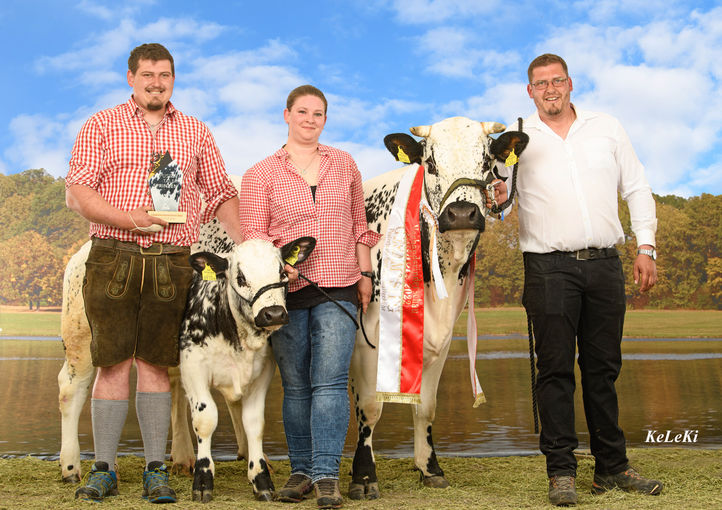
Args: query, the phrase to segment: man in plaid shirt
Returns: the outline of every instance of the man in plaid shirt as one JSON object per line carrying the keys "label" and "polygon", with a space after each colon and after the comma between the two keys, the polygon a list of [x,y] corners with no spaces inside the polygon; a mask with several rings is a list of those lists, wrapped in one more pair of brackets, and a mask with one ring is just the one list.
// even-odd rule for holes
{"label": "man in plaid shirt", "polygon": [[[66,204],[90,222],[91,249],[87,260],[83,296],[92,334],[91,355],[97,370],[91,409],[96,460],[85,484],[76,491],[76,497],[98,501],[117,493],[117,477],[113,470],[118,444],[128,409],[129,373],[134,359],[137,367],[136,409],[144,444],[146,464],[143,497],[154,503],[176,502],[175,492],[168,486],[168,473],[164,463],[171,405],[168,367],[179,363],[178,333],[193,272],[188,261],[190,245],[198,239],[200,225],[216,215],[233,240],[240,243],[239,206],[236,190],[227,175],[223,161],[209,129],[201,122],[176,110],[170,101],[175,78],[173,58],[161,44],[144,44],[132,50],[128,62],[127,81],[134,91],[127,103],[96,113],[82,127],[73,148],[66,184]],[[167,155],[183,174],[178,210],[186,213],[186,223],[169,223],[148,213],[153,207],[148,181],[153,159]]]}

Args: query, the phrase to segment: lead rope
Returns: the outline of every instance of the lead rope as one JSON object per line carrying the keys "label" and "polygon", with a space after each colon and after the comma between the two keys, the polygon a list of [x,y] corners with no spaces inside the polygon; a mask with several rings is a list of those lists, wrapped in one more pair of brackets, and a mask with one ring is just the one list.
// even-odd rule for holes
{"label": "lead rope", "polygon": [[536,375],[534,359],[534,345],[533,328],[531,319],[527,312],[528,337],[529,343],[530,375],[531,373],[531,386],[532,404],[534,424],[534,429],[535,435],[539,433],[537,398],[536,389]]}
{"label": "lead rope", "polygon": [[361,314],[361,324],[359,327],[359,323],[353,315],[352,315],[335,299],[318,286],[318,284],[312,281],[299,272],[298,276],[307,282],[314,287],[332,302],[338,306],[353,322],[357,330],[361,328],[364,339],[369,346],[374,349],[377,348],[372,344],[371,344],[367,336],[363,326],[363,311]]}

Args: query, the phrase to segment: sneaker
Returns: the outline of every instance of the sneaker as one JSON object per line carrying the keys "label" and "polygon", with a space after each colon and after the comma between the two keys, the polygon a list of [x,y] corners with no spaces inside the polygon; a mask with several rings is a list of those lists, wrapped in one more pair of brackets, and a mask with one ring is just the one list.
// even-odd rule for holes
{"label": "sneaker", "polygon": [[177,499],[174,490],[168,484],[168,472],[165,464],[159,461],[155,461],[149,463],[143,474],[143,490],[142,497],[152,503],[162,504],[163,503],[175,503]]}
{"label": "sneaker", "polygon": [[117,482],[117,477],[115,471],[110,471],[107,463],[103,462],[95,462],[88,474],[86,484],[76,490],[75,495],[76,499],[90,500],[100,502],[106,497],[118,495]]}
{"label": "sneaker", "polygon": [[291,502],[296,503],[302,501],[313,489],[313,485],[310,478],[304,474],[300,473],[293,473],[290,477],[282,489],[277,492],[276,499],[283,502]]}
{"label": "sneaker", "polygon": [[315,484],[315,493],[317,500],[317,505],[319,509],[341,508],[343,501],[339,488],[339,484],[338,479],[325,478],[318,480]]}
{"label": "sneaker", "polygon": [[625,470],[614,475],[600,475],[595,473],[592,486],[592,494],[601,494],[609,490],[616,488],[629,492],[637,492],[649,495],[658,495],[663,491],[663,486],[662,482],[642,477],[637,471],[630,467]]}
{"label": "sneaker", "polygon": [[549,499],[550,503],[556,506],[573,506],[577,504],[577,496],[575,486],[575,477],[569,476],[556,475],[549,478]]}

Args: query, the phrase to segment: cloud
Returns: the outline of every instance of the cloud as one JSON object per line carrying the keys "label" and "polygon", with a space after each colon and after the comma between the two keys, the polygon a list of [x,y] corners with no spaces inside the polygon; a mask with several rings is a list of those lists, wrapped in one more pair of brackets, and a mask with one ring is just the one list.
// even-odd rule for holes
{"label": "cloud", "polygon": [[452,18],[461,19],[492,13],[501,2],[497,0],[474,1],[462,0],[394,0],[390,6],[396,13],[396,18],[400,23],[405,24],[438,23],[446,21]]}
{"label": "cloud", "polygon": [[51,175],[58,176],[65,175],[67,171],[67,162],[69,158],[69,152],[67,148],[73,141],[76,133],[71,132],[67,121],[56,119],[43,115],[22,115],[16,117],[10,122],[9,131],[15,142],[5,151],[4,155],[10,165],[16,162],[22,162],[22,167],[11,168],[11,171],[20,171],[32,168],[45,168]]}
{"label": "cloud", "polygon": [[[568,63],[575,87],[572,101],[580,107],[607,112],[619,118],[627,131],[640,158],[647,168],[647,176],[654,191],[661,194],[693,190],[694,182],[699,182],[696,167],[716,168],[722,156],[716,151],[711,151],[722,139],[722,7],[704,13],[695,11],[680,19],[657,21],[648,24],[628,27],[605,27],[578,25],[549,39],[538,51],[551,51],[564,56]],[[718,182],[707,177],[708,184]]]}
{"label": "cloud", "polygon": [[113,1],[107,3],[110,5],[105,5],[101,0],[81,0],[76,6],[77,9],[89,15],[105,20],[112,20],[121,17],[127,17],[135,13],[145,6],[153,5],[156,0],[126,0],[122,3]]}
{"label": "cloud", "polygon": [[520,61],[518,54],[513,51],[497,51],[488,48],[488,42],[483,34],[470,29],[448,26],[432,28],[417,39],[416,52],[427,61],[426,71],[435,74],[450,78],[471,79],[486,83],[498,80],[500,75],[504,75],[505,70],[516,71]]}
{"label": "cloud", "polygon": [[[41,74],[52,72],[63,72],[93,68],[94,72],[87,75],[92,78],[98,73],[110,72],[119,58],[127,59],[129,49],[148,40],[163,41],[165,46],[169,48],[176,58],[179,51],[191,48],[195,45],[219,36],[226,29],[222,25],[211,22],[200,22],[185,18],[162,18],[155,22],[139,26],[134,20],[126,18],[121,20],[117,27],[99,34],[91,34],[79,44],[80,48],[53,56],[44,56],[35,61],[35,70]],[[82,84],[96,84],[92,81],[87,82],[81,81]]]}

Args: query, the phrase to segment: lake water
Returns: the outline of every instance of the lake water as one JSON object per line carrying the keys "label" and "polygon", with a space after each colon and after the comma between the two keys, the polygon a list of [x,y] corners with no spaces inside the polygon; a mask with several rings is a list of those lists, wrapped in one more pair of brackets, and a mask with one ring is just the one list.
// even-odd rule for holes
{"label": "lake water", "polygon": [[[630,446],[653,446],[646,442],[650,430],[663,434],[671,430],[671,438],[690,429],[697,442],[668,445],[703,448],[722,448],[722,339],[626,339],[623,343],[624,360],[622,373],[617,384],[620,404],[620,422]],[[538,453],[538,436],[533,433],[527,340],[519,337],[495,337],[480,340],[477,361],[478,374],[488,402],[473,410],[465,342],[455,340],[440,383],[434,434],[435,447],[439,455],[485,456]],[[63,349],[60,340],[9,339],[0,337],[0,413],[3,425],[0,431],[0,456],[58,456],[60,445],[60,418],[57,401],[57,374],[63,363]],[[410,457],[413,453],[411,409],[407,405],[387,404],[375,435],[375,452],[392,457]],[[266,415],[265,451],[270,458],[283,458],[286,452],[281,413],[281,385],[277,373],[267,399]],[[214,455],[219,459],[235,457],[235,441],[229,417],[224,406],[220,406],[219,426],[213,438]],[[131,404],[119,452],[142,454],[142,446],[131,394]],[[79,426],[81,452],[88,457],[93,448],[89,409],[87,402]],[[577,425],[581,449],[588,449],[588,439],[579,390],[576,401]],[[356,425],[351,419],[345,453],[352,456]]]}

